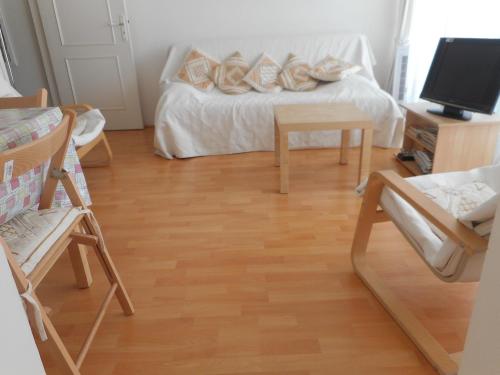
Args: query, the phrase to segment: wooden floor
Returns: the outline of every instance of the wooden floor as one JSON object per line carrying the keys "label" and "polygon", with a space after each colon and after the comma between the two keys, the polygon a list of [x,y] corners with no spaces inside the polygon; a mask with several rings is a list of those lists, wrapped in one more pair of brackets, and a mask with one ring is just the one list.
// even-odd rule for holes
{"label": "wooden floor", "polygon": [[[273,165],[273,153],[267,152],[169,161],[152,154],[152,130],[109,133],[109,137],[115,156],[112,167],[85,170],[96,213],[111,252],[135,304],[136,316],[124,318],[115,302],[106,317],[82,369],[84,374],[308,375],[331,374],[435,374],[433,370],[369,292],[352,272],[349,255],[351,241],[360,203],[354,192],[358,158],[352,150],[352,161],[346,166],[337,165],[338,150],[312,150],[291,152],[290,195],[279,195],[279,171]],[[407,301],[449,351],[461,351],[476,285],[445,285],[434,278],[389,222],[377,226],[371,242],[371,260],[398,294]],[[104,293],[106,284],[95,258],[91,257],[96,284],[89,290],[76,290],[68,259],[63,258],[40,288],[41,301],[53,308],[53,320],[71,351],[76,353]],[[373,168],[396,168],[391,151],[374,149]],[[49,355],[44,352],[43,358],[51,373],[55,373]]]}

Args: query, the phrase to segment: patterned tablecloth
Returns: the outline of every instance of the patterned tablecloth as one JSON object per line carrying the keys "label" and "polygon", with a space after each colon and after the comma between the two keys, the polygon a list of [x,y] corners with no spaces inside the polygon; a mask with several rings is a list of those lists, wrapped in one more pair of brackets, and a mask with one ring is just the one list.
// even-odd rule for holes
{"label": "patterned tablecloth", "polygon": [[[0,110],[0,152],[25,144],[44,136],[57,127],[62,118],[62,113],[58,107],[52,108],[14,109]],[[0,185],[0,225],[27,209],[39,203],[41,191],[48,167],[48,162],[20,176]],[[64,164],[66,170],[72,174],[83,198],[87,204],[91,203],[85,179],[75,147],[71,143]],[[54,205],[59,207],[70,205],[69,199],[60,183],[55,194]]]}

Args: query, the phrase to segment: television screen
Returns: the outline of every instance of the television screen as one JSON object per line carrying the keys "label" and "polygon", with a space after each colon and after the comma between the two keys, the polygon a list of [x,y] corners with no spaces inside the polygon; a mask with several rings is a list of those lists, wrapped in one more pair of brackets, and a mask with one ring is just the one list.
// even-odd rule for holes
{"label": "television screen", "polygon": [[446,106],[464,110],[491,114],[495,107],[500,91],[500,39],[441,38],[422,92],[421,98],[442,104]]}

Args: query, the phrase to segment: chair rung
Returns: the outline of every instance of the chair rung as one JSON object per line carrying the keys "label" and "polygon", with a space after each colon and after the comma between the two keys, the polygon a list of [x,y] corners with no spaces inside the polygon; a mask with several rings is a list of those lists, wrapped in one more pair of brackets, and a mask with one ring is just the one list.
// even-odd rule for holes
{"label": "chair rung", "polygon": [[78,232],[73,232],[72,231],[71,236],[73,240],[74,241],[79,244],[91,246],[95,246],[98,242],[98,240],[97,236],[82,233]]}
{"label": "chair rung", "polygon": [[113,283],[110,288],[105,297],[98,312],[97,316],[87,337],[84,342],[76,360],[76,365],[79,370],[87,354],[91,344],[95,336],[104,316],[110,302],[116,290],[118,285],[117,283]]}

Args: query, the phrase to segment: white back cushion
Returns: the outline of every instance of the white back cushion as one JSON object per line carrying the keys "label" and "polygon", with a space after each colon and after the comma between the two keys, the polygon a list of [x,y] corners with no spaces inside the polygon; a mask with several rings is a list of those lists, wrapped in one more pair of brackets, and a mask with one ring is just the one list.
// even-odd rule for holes
{"label": "white back cushion", "polygon": [[165,66],[160,81],[161,85],[170,83],[180,66],[186,53],[192,48],[198,48],[217,59],[223,60],[236,51],[240,51],[246,61],[253,65],[262,54],[266,53],[273,57],[282,66],[286,61],[289,53],[294,53],[312,65],[329,55],[363,67],[360,74],[376,83],[372,68],[376,63],[372,49],[366,36],[359,34],[319,34],[321,35],[276,37],[258,37],[251,38],[206,40],[175,44],[170,48]]}

